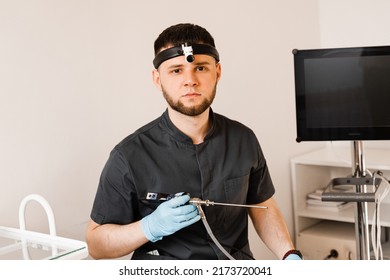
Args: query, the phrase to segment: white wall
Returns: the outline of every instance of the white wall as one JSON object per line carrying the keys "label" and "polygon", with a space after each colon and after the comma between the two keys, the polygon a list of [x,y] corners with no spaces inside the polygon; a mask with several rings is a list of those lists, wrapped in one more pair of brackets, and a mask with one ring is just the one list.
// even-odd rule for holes
{"label": "white wall", "polygon": [[[258,136],[265,152],[277,191],[276,197],[286,218],[290,231],[292,231],[292,215],[289,158],[324,144],[318,143],[295,144],[293,61],[292,48],[314,48],[320,46],[318,1],[308,0],[255,1],[251,0],[229,1],[217,1],[201,0],[189,2],[178,0],[157,1],[49,0],[0,0],[0,225],[18,227],[17,208],[23,197],[31,193],[38,193],[46,197],[52,206],[56,217],[58,235],[84,240],[84,233],[101,170],[112,147],[124,137],[140,126],[160,115],[165,108],[165,102],[151,82],[153,52],[152,45],[154,40],[163,29],[179,22],[194,22],[207,28],[214,36],[221,58],[223,73],[213,110],[250,125]],[[27,228],[46,231],[46,222],[40,209],[30,205]],[[252,244],[257,258],[274,258],[264,246]]]}
{"label": "white wall", "polygon": [[388,35],[388,27],[390,23],[389,11],[390,7],[390,2],[387,0],[373,0],[369,1],[363,0],[319,0],[320,38],[322,47],[350,47],[365,46],[390,45],[390,38]]}
{"label": "white wall", "polygon": [[[367,46],[375,46],[390,45],[390,39],[388,29],[390,25],[390,18],[389,14],[390,8],[390,1],[386,0],[373,0],[369,1],[363,0],[319,0],[320,44],[322,48],[352,47]],[[363,143],[365,147],[382,148],[390,149],[390,141],[367,141]],[[333,145],[340,146],[350,145],[350,142],[334,142]]]}

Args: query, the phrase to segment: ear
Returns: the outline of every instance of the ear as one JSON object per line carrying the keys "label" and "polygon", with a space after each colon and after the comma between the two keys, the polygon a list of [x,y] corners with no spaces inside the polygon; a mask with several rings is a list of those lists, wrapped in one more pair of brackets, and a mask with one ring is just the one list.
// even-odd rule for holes
{"label": "ear", "polygon": [[221,77],[221,65],[222,64],[218,63],[216,65],[217,79],[217,81],[218,83]]}
{"label": "ear", "polygon": [[152,72],[152,76],[153,82],[157,88],[158,89],[161,91],[162,91],[161,83],[160,74],[157,69],[153,69]]}

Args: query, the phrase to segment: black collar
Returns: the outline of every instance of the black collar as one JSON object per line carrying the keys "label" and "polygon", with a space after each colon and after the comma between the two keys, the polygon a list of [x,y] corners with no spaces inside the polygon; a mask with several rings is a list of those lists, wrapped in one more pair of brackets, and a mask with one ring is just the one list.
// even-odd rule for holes
{"label": "black collar", "polygon": [[[181,142],[184,142],[193,145],[193,143],[192,139],[177,128],[169,118],[168,109],[163,113],[162,118],[162,123],[165,128],[166,128],[168,133],[177,140]],[[213,110],[210,107],[209,119],[209,121],[210,119],[212,124],[210,129],[206,135],[204,139],[204,141],[205,141],[211,138],[216,128],[216,124]]]}

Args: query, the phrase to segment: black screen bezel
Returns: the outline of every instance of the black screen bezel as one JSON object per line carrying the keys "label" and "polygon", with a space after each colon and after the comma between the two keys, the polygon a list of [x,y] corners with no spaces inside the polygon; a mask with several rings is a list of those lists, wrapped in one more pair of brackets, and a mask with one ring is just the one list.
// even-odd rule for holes
{"label": "black screen bezel", "polygon": [[[390,140],[390,127],[377,126],[357,127],[329,127],[309,128],[307,124],[305,96],[305,74],[304,63],[305,59],[329,57],[335,58],[340,57],[348,57],[375,56],[382,55],[390,56],[390,46],[378,46],[376,47],[365,47],[343,48],[316,49],[304,50],[293,50],[294,60],[296,117],[297,142],[306,141],[340,141],[373,140]],[[390,112],[390,104],[378,104],[378,110],[385,110]]]}

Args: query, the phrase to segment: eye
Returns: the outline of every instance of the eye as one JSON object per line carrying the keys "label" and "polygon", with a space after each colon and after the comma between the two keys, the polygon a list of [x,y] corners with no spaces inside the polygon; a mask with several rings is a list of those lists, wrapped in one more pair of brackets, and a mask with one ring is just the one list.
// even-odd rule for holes
{"label": "eye", "polygon": [[205,71],[206,69],[206,67],[204,66],[198,66],[197,69],[197,71]]}
{"label": "eye", "polygon": [[179,68],[175,68],[171,70],[170,73],[174,74],[178,74],[182,72],[183,71]]}

